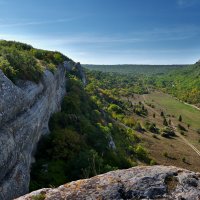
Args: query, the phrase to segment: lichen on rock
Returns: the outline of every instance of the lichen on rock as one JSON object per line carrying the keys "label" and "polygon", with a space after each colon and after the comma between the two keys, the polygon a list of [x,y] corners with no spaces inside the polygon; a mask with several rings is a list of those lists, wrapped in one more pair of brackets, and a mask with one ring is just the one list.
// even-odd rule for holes
{"label": "lichen on rock", "polygon": [[42,194],[45,200],[61,199],[70,200],[74,199],[78,200],[82,200],[86,199],[90,200],[97,199],[103,199],[107,200],[113,199],[117,200],[118,199],[169,199],[174,200],[178,199],[193,200],[200,199],[200,174],[179,168],[171,166],[161,166],[153,166],[135,167],[128,169],[124,170],[120,170],[109,172],[105,174],[99,175],[89,179],[85,179],[72,182],[61,186],[57,188],[46,188],[38,190],[26,195],[19,198],[16,200],[30,200],[36,196]]}

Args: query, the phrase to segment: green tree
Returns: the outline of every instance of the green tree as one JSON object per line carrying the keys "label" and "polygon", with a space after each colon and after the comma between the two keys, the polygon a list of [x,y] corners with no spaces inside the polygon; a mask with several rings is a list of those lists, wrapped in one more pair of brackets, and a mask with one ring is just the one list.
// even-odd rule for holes
{"label": "green tree", "polygon": [[168,126],[168,122],[167,122],[166,118],[164,118],[163,123],[164,126]]}

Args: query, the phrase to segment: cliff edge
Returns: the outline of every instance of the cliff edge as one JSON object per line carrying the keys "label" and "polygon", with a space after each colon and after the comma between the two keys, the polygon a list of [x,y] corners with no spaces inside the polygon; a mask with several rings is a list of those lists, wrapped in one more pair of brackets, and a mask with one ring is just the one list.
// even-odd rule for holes
{"label": "cliff edge", "polygon": [[33,199],[52,200],[57,199],[62,200],[70,200],[74,199],[78,200],[103,199],[107,200],[114,199],[152,199],[191,200],[195,200],[200,199],[200,174],[179,168],[171,166],[145,166],[143,167],[136,167],[124,170],[120,170],[109,172],[105,174],[96,176],[92,178],[75,181],[61,186],[57,188],[46,188],[38,190],[17,199],[18,200],[29,200]]}
{"label": "cliff edge", "polygon": [[47,70],[44,73],[39,83],[35,83],[30,81],[19,81],[15,84],[5,76],[0,69],[0,153],[0,200],[8,200],[24,194],[28,192],[30,177],[30,167],[34,159],[33,155],[41,135],[48,133],[48,122],[51,114],[60,110],[61,102],[65,94],[66,81],[65,76],[65,67],[60,64],[54,73]]}

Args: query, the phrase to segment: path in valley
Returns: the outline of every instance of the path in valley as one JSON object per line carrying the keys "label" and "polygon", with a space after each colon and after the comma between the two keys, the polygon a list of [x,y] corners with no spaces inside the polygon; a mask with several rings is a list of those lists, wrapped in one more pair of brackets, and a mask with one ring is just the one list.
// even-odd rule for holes
{"label": "path in valley", "polygon": [[200,156],[200,151],[193,145],[183,136],[178,132],[176,127],[175,126],[173,122],[171,122],[173,129],[176,134],[189,146]]}
{"label": "path in valley", "polygon": [[192,107],[200,111],[200,108],[192,104],[191,104],[184,102],[183,101],[184,104]]}
{"label": "path in valley", "polygon": [[[171,124],[173,129],[177,136],[179,136],[184,142],[186,144],[194,150],[198,155],[199,157],[200,155],[200,151],[192,144],[183,136],[178,132],[180,131],[177,131],[177,129],[172,120],[171,119]],[[146,99],[145,95],[142,95],[144,101],[142,103],[147,107],[153,112],[159,115],[161,114],[154,109],[145,103]]]}

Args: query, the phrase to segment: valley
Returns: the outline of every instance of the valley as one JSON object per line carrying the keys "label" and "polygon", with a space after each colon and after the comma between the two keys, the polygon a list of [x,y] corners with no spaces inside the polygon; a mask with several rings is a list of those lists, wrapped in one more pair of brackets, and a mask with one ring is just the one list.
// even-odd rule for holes
{"label": "valley", "polygon": [[89,0],[27,1],[23,0],[15,1],[0,0],[0,155],[0,200],[126,200],[130,199],[139,200],[155,199],[178,200],[200,200],[200,11],[200,0],[173,0],[169,1],[153,0]]}
{"label": "valley", "polygon": [[[168,165],[173,165],[195,171],[199,171],[200,161],[200,113],[199,108],[195,106],[179,100],[174,96],[163,91],[158,87],[157,89],[154,84],[149,84],[151,77],[153,76],[143,70],[141,74],[136,76],[134,74],[126,73],[116,73],[111,65],[110,72],[105,72],[104,67],[100,73],[100,66],[97,71],[95,70],[91,71],[91,74],[98,78],[101,83],[99,92],[105,93],[112,99],[111,102],[114,102],[114,98],[124,103],[115,103],[121,108],[121,112],[111,111],[108,108],[108,111],[118,124],[127,129],[135,130],[133,131],[141,140],[143,145],[148,152],[153,164],[154,163]],[[158,75],[154,74],[154,79]],[[181,70],[185,70],[184,66]],[[169,132],[173,132],[172,136]],[[171,73],[171,70],[166,73]],[[98,80],[97,82],[97,88],[98,86]],[[158,78],[160,78],[160,73]]]}
{"label": "valley", "polygon": [[[6,155],[2,154],[0,158],[6,162],[11,153],[11,158],[21,160],[18,164],[10,163],[11,171],[5,172],[5,165],[2,163],[2,186],[8,199],[25,193],[29,191],[33,191],[41,188],[56,187],[68,182],[92,177],[101,174],[119,169],[126,169],[137,166],[171,165],[198,172],[200,171],[200,135],[199,86],[199,76],[192,77],[194,68],[199,70],[199,64],[175,67],[169,66],[126,66],[122,74],[121,70],[116,71],[116,66],[107,66],[107,73],[100,65],[96,71],[88,65],[84,68],[66,56],[58,52],[48,51],[33,48],[32,46],[17,42],[0,41],[1,58],[0,63],[2,87],[1,96],[3,117],[1,119],[1,142],[13,148],[17,155],[12,155],[12,150],[7,151],[1,146]],[[18,110],[12,102],[14,92]],[[6,192],[12,190],[12,184],[21,186],[10,192]],[[11,173],[8,184],[6,173]],[[16,180],[17,174],[21,181]],[[172,78],[170,74],[177,74]],[[21,163],[25,164],[21,170]],[[9,134],[12,129],[15,133]],[[28,114],[30,120],[26,120]],[[52,99],[49,101],[49,94]],[[35,108],[39,112],[34,112]],[[23,155],[23,160],[19,158]],[[5,199],[1,195],[0,199]],[[15,144],[23,144],[15,146]]]}
{"label": "valley", "polygon": [[[167,94],[157,91],[153,91],[148,94],[139,95],[134,99],[131,100],[134,102],[141,101],[145,106],[148,110],[148,116],[145,120],[155,123],[160,130],[163,126],[163,117],[161,117],[161,112],[165,113],[167,121],[171,120],[171,126],[174,130],[176,134],[176,137],[170,138],[165,138],[161,136],[156,134],[157,141],[154,140],[155,134],[149,133],[145,133],[141,136],[144,140],[144,145],[149,151],[151,156],[160,164],[173,165],[179,166],[185,168],[196,171],[199,171],[200,157],[200,141],[199,143],[200,137],[198,130],[200,127],[200,114],[199,110],[195,108],[185,104],[179,101],[173,97]],[[180,124],[188,130],[183,132],[176,127]],[[183,119],[181,123],[178,119],[181,114]],[[187,127],[189,123],[189,128]],[[167,155],[163,156],[167,153]],[[186,162],[182,162],[185,160]]]}

